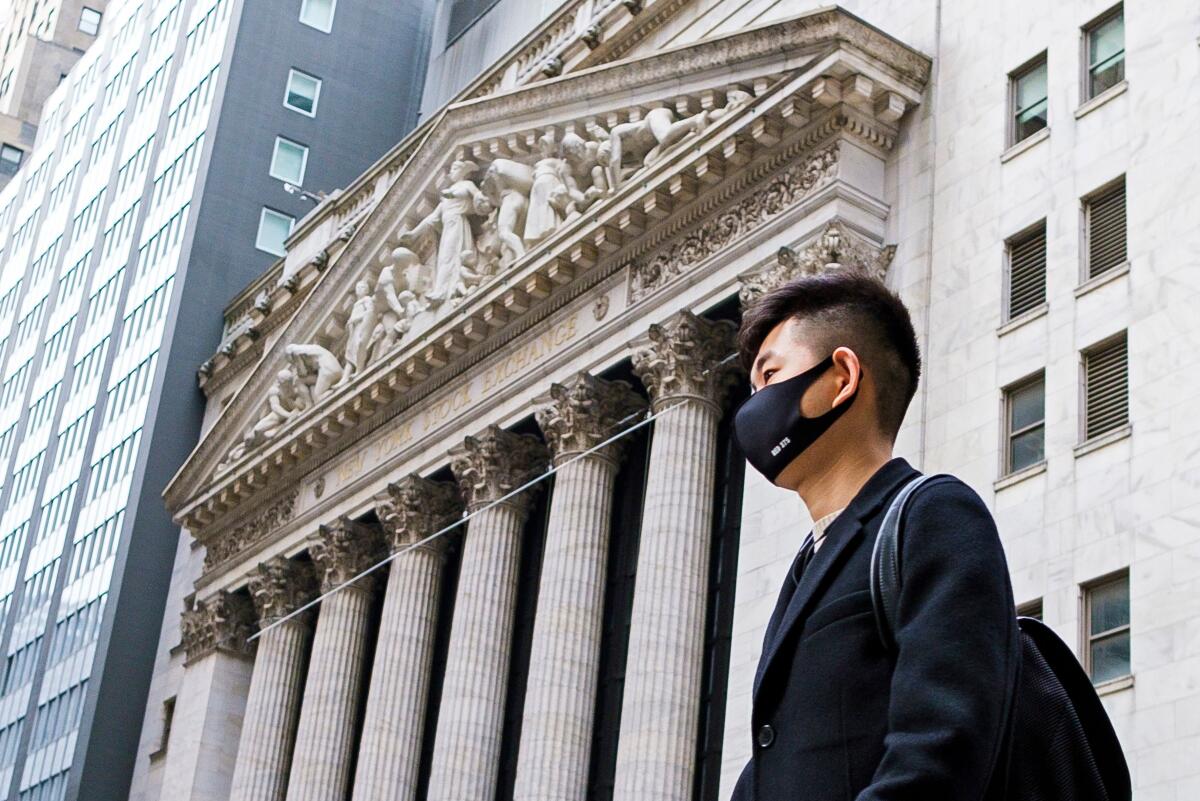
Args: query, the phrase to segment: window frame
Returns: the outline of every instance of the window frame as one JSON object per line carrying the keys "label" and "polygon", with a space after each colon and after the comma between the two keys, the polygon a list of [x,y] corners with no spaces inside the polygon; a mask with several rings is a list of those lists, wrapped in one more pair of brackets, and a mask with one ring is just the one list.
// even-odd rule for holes
{"label": "window frame", "polygon": [[1129,227],[1127,173],[1123,172],[1093,189],[1080,198],[1080,260],[1078,282],[1083,285],[1121,269],[1121,265],[1115,265],[1095,275],[1091,275],[1092,215],[1092,207],[1095,201],[1105,196],[1118,186],[1122,187],[1125,194],[1125,213],[1124,217],[1125,235],[1125,264],[1129,264],[1129,247],[1128,243]]}
{"label": "window frame", "polygon": [[[323,81],[319,77],[293,67],[289,69],[283,100],[284,107],[308,117],[315,118],[317,111]],[[293,79],[296,75],[315,81],[315,90],[312,97],[312,110],[308,111],[288,103]]]}
{"label": "window frame", "polygon": [[1044,597],[1037,597],[1017,605],[1016,610],[1017,616],[1024,616],[1033,617],[1041,622],[1045,622],[1044,607]]}
{"label": "window frame", "polygon": [[1094,78],[1091,40],[1093,32],[1117,17],[1122,18],[1122,47],[1120,51],[1120,59],[1123,65],[1126,57],[1124,16],[1124,3],[1120,2],[1097,16],[1081,27],[1081,44],[1080,63],[1081,67],[1080,88],[1081,104],[1089,101],[1120,84],[1125,80],[1124,65],[1122,69],[1122,78],[1111,87],[1098,91],[1094,90]]}
{"label": "window frame", "polygon": [[[1004,262],[1002,296],[1002,322],[1007,323],[1032,312],[1048,302],[1048,288],[1046,284],[1048,277],[1048,218],[1045,216],[1010,235],[1004,239]],[[1014,245],[1022,243],[1037,233],[1040,229],[1043,240],[1042,300],[1037,304],[1016,314],[1012,314],[1012,253]]]}
{"label": "window frame", "polygon": [[[1077,448],[1101,441],[1130,426],[1131,422],[1128,403],[1129,399],[1129,356],[1128,329],[1126,328],[1103,338],[1079,350],[1079,419]],[[1105,350],[1121,341],[1125,342],[1125,383],[1126,403],[1125,422],[1121,425],[1088,437],[1088,359],[1094,355]]]}
{"label": "window frame", "polygon": [[[0,143],[0,162],[10,164],[14,169],[18,169],[23,163],[26,151],[8,143]],[[19,155],[15,162],[9,160],[3,157],[3,154],[8,151],[14,151]]]}
{"label": "window frame", "polygon": [[[1045,435],[1046,421],[1045,406],[1046,388],[1044,367],[1004,386],[1002,390],[1002,427],[1001,470],[1000,479],[1022,471],[1034,469],[1046,461]],[[1040,382],[1042,387],[1042,415],[1039,422],[1030,424],[1018,430],[1014,430],[1012,426],[1013,407],[1012,398],[1015,393],[1033,386]],[[1012,462],[1013,441],[1015,437],[1032,431],[1039,427],[1042,429],[1043,445],[1041,459],[1019,468],[1014,468]]]}
{"label": "window frame", "polygon": [[[274,141],[268,172],[270,177],[296,186],[303,186],[309,152],[309,146],[278,134]],[[282,176],[276,173],[276,160],[279,153],[281,143],[285,143],[302,149],[302,154],[299,175],[295,178]]]}
{"label": "window frame", "polygon": [[309,6],[310,0],[301,0],[301,7],[298,17],[300,24],[307,26],[324,33],[331,33],[332,27],[336,12],[337,0],[329,0],[330,7],[328,17],[327,27],[323,27],[305,19],[306,10]]}
{"label": "window frame", "polygon": [[[1050,126],[1049,111],[1049,91],[1048,50],[1044,49],[1037,54],[1008,73],[1008,96],[1007,109],[1008,113],[1006,145],[1012,147],[1025,141],[1038,134],[1042,130],[1049,130]],[[1022,109],[1017,107],[1019,93],[1018,88],[1021,79],[1043,64],[1046,69],[1046,75],[1047,93],[1044,99],[1046,103],[1046,125],[1022,138],[1017,138],[1018,128],[1017,116]]]}
{"label": "window frame", "polygon": [[[89,36],[97,36],[101,27],[104,13],[97,9],[86,6],[82,6],[80,12],[80,18],[77,24],[77,30]],[[91,31],[84,28],[84,19],[88,12],[92,12],[95,16],[95,29]]]}
{"label": "window frame", "polygon": [[[1129,568],[1124,567],[1080,584],[1080,662],[1088,678],[1096,686],[1128,680],[1133,675],[1132,648],[1132,601]],[[1091,631],[1092,596],[1094,592],[1123,581],[1129,608],[1128,622],[1120,626],[1097,633]],[[1093,677],[1092,648],[1094,643],[1099,640],[1111,639],[1122,634],[1127,634],[1129,639],[1130,653],[1127,673],[1107,679],[1097,684]]]}
{"label": "window frame", "polygon": [[259,224],[256,233],[255,248],[260,251],[282,259],[286,254],[286,247],[283,248],[283,252],[279,253],[268,249],[262,246],[261,241],[264,220],[269,216],[273,215],[279,218],[285,218],[289,220],[289,231],[284,238],[284,242],[294,227],[296,222],[296,218],[286,213],[267,206],[263,206],[260,212]]}

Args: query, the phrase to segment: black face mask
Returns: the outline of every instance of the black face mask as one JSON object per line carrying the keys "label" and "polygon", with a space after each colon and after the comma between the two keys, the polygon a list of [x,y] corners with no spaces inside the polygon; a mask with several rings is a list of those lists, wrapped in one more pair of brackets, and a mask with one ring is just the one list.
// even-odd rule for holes
{"label": "black face mask", "polygon": [[857,388],[850,398],[818,417],[810,418],[802,416],[800,408],[804,392],[834,363],[832,354],[815,366],[797,375],[773,385],[768,385],[750,395],[735,410],[733,419],[734,435],[749,463],[773,482],[791,462],[827,430],[850,406],[857,394]]}

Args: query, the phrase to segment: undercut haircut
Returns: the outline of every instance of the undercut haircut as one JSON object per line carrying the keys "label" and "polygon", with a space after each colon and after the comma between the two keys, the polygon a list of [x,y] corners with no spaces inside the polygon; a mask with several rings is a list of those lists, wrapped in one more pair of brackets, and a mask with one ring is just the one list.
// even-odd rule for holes
{"label": "undercut haircut", "polygon": [[793,318],[798,324],[792,328],[794,339],[823,357],[842,345],[854,351],[867,372],[872,373],[881,430],[894,440],[918,385],[921,367],[919,347],[908,309],[898,296],[881,281],[857,270],[841,268],[795,278],[764,294],[744,312],[737,342],[740,361],[749,375],[763,341],[779,323]]}

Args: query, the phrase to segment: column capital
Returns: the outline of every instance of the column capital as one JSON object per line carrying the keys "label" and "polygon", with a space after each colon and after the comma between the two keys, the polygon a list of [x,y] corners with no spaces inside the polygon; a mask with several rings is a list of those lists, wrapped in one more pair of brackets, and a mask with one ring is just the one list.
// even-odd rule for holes
{"label": "column capital", "polygon": [[[382,539],[376,529],[371,526],[351,519],[343,515],[332,523],[320,525],[318,532],[308,537],[309,552],[313,559],[322,592],[327,592],[350,579],[383,557]],[[369,590],[375,576],[366,576],[355,584]]]}
{"label": "column capital", "polygon": [[248,575],[248,589],[258,617],[260,627],[266,626],[293,612],[315,597],[317,588],[316,578],[312,566],[279,555],[258,564]]}
{"label": "column capital", "polygon": [[[386,540],[393,551],[406,547],[440,530],[462,516],[463,503],[454,483],[434,481],[411,473],[394,483],[389,483],[384,491],[375,496],[374,503]],[[449,538],[443,535],[420,547],[444,556]]]}
{"label": "column capital", "polygon": [[[494,501],[535,477],[546,469],[549,459],[546,447],[536,436],[506,431],[495,425],[490,425],[479,434],[467,437],[450,451],[451,466],[469,510],[473,511]],[[526,491],[507,500],[523,513],[527,513],[532,494],[543,485],[538,483]]]}
{"label": "column capital", "polygon": [[[576,453],[588,450],[612,436],[616,431],[619,421],[646,408],[646,401],[636,393],[628,382],[606,380],[581,371],[562,383],[553,383],[548,392],[533,400],[537,407],[535,417],[548,442],[556,463],[563,461]],[[596,452],[597,456],[619,462],[623,454],[626,440],[618,439]]]}
{"label": "column capital", "polygon": [[237,655],[246,655],[253,649],[247,638],[252,634],[254,627],[254,613],[250,600],[244,596],[223,590],[211,597],[200,601],[191,599],[181,617],[181,642],[187,655],[186,662],[190,663],[218,650]]}
{"label": "column capital", "polygon": [[662,323],[650,325],[647,333],[634,343],[632,362],[634,371],[648,388],[655,411],[667,400],[691,397],[711,404],[719,410],[729,388],[739,379],[737,359],[722,361],[735,352],[736,325],[728,320],[710,321],[684,309]]}

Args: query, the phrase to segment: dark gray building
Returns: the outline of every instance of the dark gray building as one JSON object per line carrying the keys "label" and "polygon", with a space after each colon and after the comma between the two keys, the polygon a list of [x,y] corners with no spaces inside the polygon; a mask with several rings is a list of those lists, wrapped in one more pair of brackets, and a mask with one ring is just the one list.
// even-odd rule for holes
{"label": "dark gray building", "polygon": [[282,256],[285,236],[322,191],[349,183],[417,123],[434,2],[341,3],[331,0],[248,2],[241,0],[109,0],[96,41],[47,101],[37,140],[18,175],[0,193],[0,646],[5,662],[0,688],[0,786],[10,800],[123,799],[156,781],[152,764],[137,764],[138,739],[147,715],[146,702],[179,532],[162,507],[161,491],[198,438],[204,406],[195,371],[220,342],[220,309]]}

